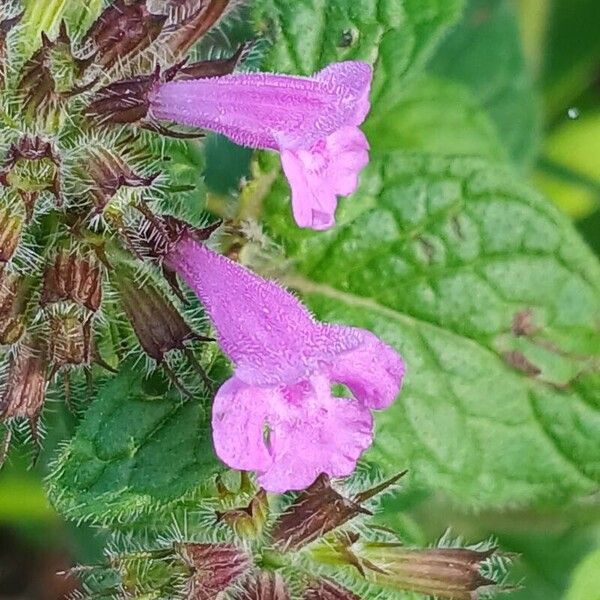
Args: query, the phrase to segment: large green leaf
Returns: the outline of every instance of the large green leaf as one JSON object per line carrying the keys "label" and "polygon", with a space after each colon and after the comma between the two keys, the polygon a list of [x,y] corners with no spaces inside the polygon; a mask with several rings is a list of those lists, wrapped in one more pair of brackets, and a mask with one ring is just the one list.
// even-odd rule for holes
{"label": "large green leaf", "polygon": [[429,66],[432,72],[466,85],[471,91],[475,100],[488,111],[496,125],[499,133],[515,163],[527,166],[535,156],[537,150],[539,117],[537,102],[533,91],[532,80],[523,55],[518,24],[513,4],[507,0],[470,0],[463,18],[439,47]]}
{"label": "large green leaf", "polygon": [[464,0],[299,0],[291,3],[286,0],[260,0],[256,5],[255,13],[258,28],[269,31],[275,41],[265,66],[274,71],[309,75],[332,62],[353,59],[365,60],[378,66],[374,86],[374,98],[384,101],[390,88],[388,81],[398,82],[410,72],[419,68],[430,54],[446,29],[459,16]]}
{"label": "large green leaf", "polygon": [[409,467],[413,485],[444,491],[463,502],[482,505],[503,505],[558,500],[567,496],[597,491],[600,481],[600,377],[597,373],[600,348],[600,267],[567,220],[549,203],[514,181],[510,173],[478,160],[389,154],[373,162],[363,177],[360,192],[352,199],[342,200],[338,226],[325,234],[297,230],[289,216],[286,184],[277,182],[267,202],[267,221],[273,234],[286,245],[295,270],[282,279],[302,294],[319,317],[369,328],[397,347],[407,361],[407,384],[395,405],[378,415],[375,444],[368,456],[390,473]]}
{"label": "large green leaf", "polygon": [[62,453],[50,480],[50,497],[61,513],[71,518],[107,522],[117,519],[122,514],[133,514],[150,509],[159,502],[164,503],[178,498],[207,480],[220,467],[212,448],[206,399],[182,401],[178,393],[168,390],[163,381],[156,377],[146,380],[142,368],[138,365],[130,368],[124,367],[117,376],[104,386],[87,412],[74,437]]}
{"label": "large green leaf", "polygon": [[420,151],[437,154],[469,155],[483,157],[505,163],[508,156],[493,124],[488,116],[471,96],[470,91],[464,86],[451,81],[425,76],[418,79],[405,89],[399,92],[395,101],[385,110],[375,110],[365,124],[364,129],[373,152],[396,150]]}

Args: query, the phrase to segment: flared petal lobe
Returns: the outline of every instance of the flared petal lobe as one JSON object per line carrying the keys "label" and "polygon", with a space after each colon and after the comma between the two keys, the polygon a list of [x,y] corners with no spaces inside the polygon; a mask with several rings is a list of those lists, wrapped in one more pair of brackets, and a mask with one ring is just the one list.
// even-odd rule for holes
{"label": "flared petal lobe", "polygon": [[362,452],[372,443],[372,418],[369,410],[350,398],[339,398],[332,396],[328,379],[324,376],[317,376],[294,385],[266,387],[248,385],[235,377],[227,381],[218,391],[213,408],[213,438],[217,455],[230,467],[258,472],[258,483],[267,490],[278,493],[306,488],[322,473],[337,477],[351,475]]}
{"label": "flared petal lobe", "polygon": [[348,126],[340,129],[324,139],[319,140],[309,149],[283,149],[281,155],[282,167],[290,184],[292,207],[295,220],[299,226],[319,230],[324,230],[334,226],[338,195],[348,195],[354,192],[358,185],[358,174],[368,162],[368,151],[369,147],[366,137],[358,128]]}
{"label": "flared petal lobe", "polygon": [[404,363],[398,353],[391,347],[383,342],[369,331],[345,326],[325,325],[329,330],[328,334],[332,344],[336,342],[339,347],[348,347],[348,339],[354,340],[358,337],[360,342],[353,349],[338,353],[328,368],[328,374],[332,381],[346,385],[356,399],[367,407],[373,409],[383,409],[388,407],[396,398],[401,388],[405,370]]}
{"label": "flared petal lobe", "polygon": [[331,65],[312,77],[297,77],[263,73],[245,73],[193,80],[158,83],[150,96],[150,116],[215,131],[244,146],[281,151],[283,169],[291,184],[294,215],[300,226],[321,229],[331,228],[338,195],[347,195],[356,190],[359,172],[368,162],[368,142],[358,127],[370,109],[368,97],[373,70],[366,62],[348,61]]}

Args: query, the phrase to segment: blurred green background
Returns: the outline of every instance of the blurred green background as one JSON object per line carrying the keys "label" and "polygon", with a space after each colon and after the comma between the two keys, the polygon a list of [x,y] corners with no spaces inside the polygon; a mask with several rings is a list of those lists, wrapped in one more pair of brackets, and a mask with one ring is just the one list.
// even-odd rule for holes
{"label": "blurred green background", "polygon": [[[520,164],[529,165],[523,175],[571,217],[589,244],[600,254],[600,6],[598,0],[503,0],[495,2],[472,0],[459,33],[451,33],[433,59],[432,70],[469,86],[480,86],[475,92],[498,122],[512,120],[512,126],[499,134],[512,137],[507,144]],[[522,587],[509,596],[515,600],[600,600],[600,496],[567,507],[470,514],[435,497],[411,495],[387,504],[387,524],[397,526],[409,541],[426,544],[436,540],[449,528],[470,542],[495,536],[503,549],[519,555],[511,579]],[[49,461],[60,442],[71,435],[74,427],[73,418],[59,402],[50,405],[44,422],[48,431],[43,452],[35,467],[30,469],[30,450],[17,447],[0,475],[0,600],[57,600],[66,597],[77,585],[71,579],[55,574],[77,562],[93,562],[100,557],[103,543],[101,532],[62,522],[46,501],[42,485]],[[218,138],[210,137],[207,143],[206,182],[217,194],[236,187],[240,175],[246,172],[250,153],[238,149]],[[515,35],[520,36],[523,53],[514,54],[504,40]],[[474,73],[452,58],[467,53],[476,57],[468,62]],[[456,129],[456,147],[469,147],[470,140],[460,140],[460,129]],[[500,11],[500,18],[490,19],[489,10]],[[483,87],[481,70],[490,72]],[[222,168],[235,163],[235,171]],[[446,108],[451,118],[452,104]]]}

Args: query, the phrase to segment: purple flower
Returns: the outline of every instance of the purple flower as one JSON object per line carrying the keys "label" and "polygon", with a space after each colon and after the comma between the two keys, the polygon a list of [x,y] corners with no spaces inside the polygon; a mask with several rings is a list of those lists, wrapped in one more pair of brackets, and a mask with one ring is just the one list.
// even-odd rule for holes
{"label": "purple flower", "polygon": [[154,118],[170,120],[219,132],[241,145],[280,151],[283,169],[291,185],[293,214],[299,226],[322,230],[333,226],[338,195],[348,195],[357,188],[359,171],[367,164],[369,144],[359,128],[369,110],[368,96],[372,74],[371,66],[363,62],[349,61],[331,65],[312,77],[295,77],[265,73],[235,74],[220,77],[159,83],[150,97],[150,113]]}
{"label": "purple flower", "polygon": [[[199,296],[215,326],[219,344],[235,365],[235,374],[221,386],[215,398],[212,420],[214,443],[218,456],[231,468],[257,471],[259,484],[269,491],[280,492],[307,488],[322,472],[337,478],[351,474],[361,453],[371,445],[373,435],[371,409],[383,409],[392,403],[399,392],[404,372],[404,365],[399,355],[369,331],[357,328],[317,322],[294,296],[274,283],[262,278],[188,237],[184,237],[174,244],[165,263],[177,272]],[[346,385],[354,397],[338,397],[331,392],[334,383]]]}

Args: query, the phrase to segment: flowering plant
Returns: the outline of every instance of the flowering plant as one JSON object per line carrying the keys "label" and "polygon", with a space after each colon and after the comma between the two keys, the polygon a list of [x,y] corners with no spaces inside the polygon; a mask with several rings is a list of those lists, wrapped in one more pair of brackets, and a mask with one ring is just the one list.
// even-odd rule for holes
{"label": "flowering plant", "polygon": [[81,597],[201,600],[363,600],[422,596],[471,600],[517,589],[507,572],[512,555],[492,541],[473,545],[438,531],[458,519],[447,509],[439,525],[420,523],[419,506],[460,506],[462,510],[545,506],[557,497],[577,498],[598,491],[597,415],[600,273],[596,260],[564,216],[520,180],[536,136],[514,131],[469,77],[472,65],[456,48],[470,35],[479,13],[459,0],[289,3],[282,0],[115,0],[99,2],[15,0],[0,6],[0,440],[0,460],[8,471],[25,456],[45,477],[45,489],[55,509],[68,521],[86,522],[110,535],[102,559],[66,567]]}

